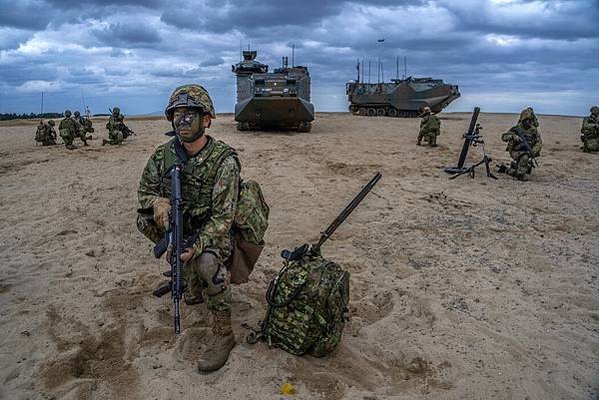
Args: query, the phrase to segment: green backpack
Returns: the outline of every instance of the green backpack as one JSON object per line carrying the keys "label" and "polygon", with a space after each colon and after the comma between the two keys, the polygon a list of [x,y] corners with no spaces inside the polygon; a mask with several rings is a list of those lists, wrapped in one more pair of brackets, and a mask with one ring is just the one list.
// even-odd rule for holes
{"label": "green backpack", "polygon": [[325,356],[336,349],[340,341],[345,323],[348,319],[349,285],[350,274],[334,262],[326,260],[319,253],[309,252],[297,260],[287,261],[270,284],[266,296],[269,307],[258,336],[271,346],[280,348],[295,355],[309,354],[318,357]]}

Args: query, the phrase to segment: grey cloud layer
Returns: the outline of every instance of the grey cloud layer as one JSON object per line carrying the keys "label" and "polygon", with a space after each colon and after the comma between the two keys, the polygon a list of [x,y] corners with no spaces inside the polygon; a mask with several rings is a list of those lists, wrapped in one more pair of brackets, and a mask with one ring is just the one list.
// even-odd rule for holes
{"label": "grey cloud layer", "polygon": [[[281,56],[290,55],[291,44],[296,44],[296,62],[309,66],[312,74],[316,106],[325,109],[345,110],[344,82],[355,77],[355,59],[359,58],[372,61],[372,79],[376,79],[376,60],[383,59],[386,80],[396,76],[395,57],[408,55],[408,74],[435,76],[479,92],[565,91],[578,94],[578,103],[597,102],[599,71],[596,60],[599,53],[599,3],[595,1],[494,1],[490,0],[376,1],[363,2],[307,0],[302,2],[217,0],[192,1],[175,4],[160,0],[146,1],[139,0],[80,2],[73,0],[37,0],[12,3],[0,0],[3,11],[0,15],[0,66],[0,90],[5,98],[15,98],[2,103],[3,111],[12,111],[11,107],[26,107],[26,101],[16,98],[48,86],[57,100],[65,103],[74,90],[82,86],[87,93],[110,92],[128,99],[142,91],[147,96],[130,104],[138,112],[156,111],[152,107],[161,101],[148,100],[148,96],[162,96],[172,87],[194,79],[214,88],[217,109],[231,111],[234,103],[234,79],[227,65],[238,61],[240,41],[259,51],[259,60],[277,66]],[[506,102],[506,107],[514,107],[512,102]],[[465,101],[470,93],[463,91]]]}

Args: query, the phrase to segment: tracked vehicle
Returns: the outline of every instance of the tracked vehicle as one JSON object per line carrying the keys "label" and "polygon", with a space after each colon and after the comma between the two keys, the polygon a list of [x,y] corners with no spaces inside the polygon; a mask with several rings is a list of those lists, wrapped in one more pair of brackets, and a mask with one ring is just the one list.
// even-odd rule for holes
{"label": "tracked vehicle", "polygon": [[429,106],[433,112],[437,113],[461,96],[457,85],[447,84],[442,80],[429,78],[417,78],[409,77],[405,79],[394,79],[386,83],[378,83],[350,82],[346,84],[346,93],[350,104],[349,111],[355,115],[368,116],[383,116],[409,118],[418,117],[424,107]]}
{"label": "tracked vehicle", "polygon": [[243,60],[232,66],[232,72],[237,76],[237,103],[235,107],[235,121],[237,121],[237,129],[241,131],[249,130],[276,129],[297,130],[301,132],[308,132],[311,128],[311,123],[314,119],[314,107],[310,102],[310,76],[307,67],[299,66],[288,66],[288,57],[283,57],[282,66],[269,73],[268,66],[255,60],[257,51],[243,51]]}

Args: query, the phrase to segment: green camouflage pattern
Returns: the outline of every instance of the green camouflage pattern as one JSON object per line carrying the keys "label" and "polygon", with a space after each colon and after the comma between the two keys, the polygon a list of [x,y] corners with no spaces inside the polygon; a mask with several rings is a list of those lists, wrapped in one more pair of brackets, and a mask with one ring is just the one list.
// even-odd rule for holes
{"label": "green camouflage pattern", "polygon": [[72,146],[73,141],[75,137],[77,137],[78,132],[77,129],[77,125],[75,121],[70,117],[66,117],[59,123],[59,131],[60,135],[64,142],[66,146]]}
{"label": "green camouflage pattern", "polygon": [[[233,248],[231,230],[235,217],[237,201],[239,196],[240,176],[240,168],[236,153],[230,146],[207,136],[208,142],[196,156],[190,157],[182,173],[183,212],[186,217],[183,229],[184,236],[188,237],[200,227],[198,238],[192,245],[195,251],[194,260],[189,265],[194,265],[196,259],[205,251],[213,253],[221,266],[230,256]],[[138,191],[138,198],[142,209],[150,209],[158,197],[170,198],[170,181],[164,176],[168,168],[178,161],[174,146],[176,137],[167,143],[160,145],[148,161],[142,175]],[[153,241],[163,236],[165,232],[158,228],[147,214],[139,213],[138,218],[138,229]],[[207,307],[215,307],[214,311],[230,310],[230,297],[229,284],[227,280],[225,290],[214,299],[205,298]],[[191,268],[186,276],[189,292],[194,296],[200,294],[206,285],[197,270]]]}
{"label": "green camouflage pattern", "polygon": [[108,143],[112,145],[118,145],[122,143],[131,133],[130,129],[125,125],[124,120],[124,116],[118,112],[118,108],[115,108],[112,115],[109,118],[106,124],[106,128],[109,132],[109,139]]}
{"label": "green camouflage pattern", "polygon": [[[196,84],[188,84],[177,87],[170,96],[168,105],[165,110],[165,114],[168,120],[172,121],[172,111],[178,107],[201,107],[210,114],[211,118],[215,119],[216,117],[215,109],[212,101],[207,91],[203,86]],[[187,93],[187,99],[185,103],[179,103],[179,94],[183,93]]]}
{"label": "green camouflage pattern", "polygon": [[539,126],[538,118],[537,118],[533,108],[531,107],[526,107],[528,108],[523,109],[520,114],[518,123],[520,123],[526,119],[532,119],[532,125],[536,128],[540,127]]}
{"label": "green camouflage pattern", "polygon": [[335,263],[327,260],[316,254],[308,254],[299,260],[287,262],[269,288],[273,302],[269,308],[261,330],[262,338],[271,346],[280,348],[290,353],[298,355],[308,354],[318,357],[325,356],[336,349],[341,339],[344,326],[348,318],[349,286],[350,274]]}
{"label": "green camouflage pattern", "polygon": [[234,229],[239,232],[242,240],[257,245],[264,245],[264,236],[268,227],[269,207],[265,200],[261,189],[258,183],[253,180],[243,180],[240,186],[240,190],[234,222]]}
{"label": "green camouflage pattern", "polygon": [[599,151],[599,110],[597,107],[593,107],[590,112],[592,112],[590,116],[584,118],[581,129],[581,140],[583,143],[583,150],[586,152],[592,152]]}
{"label": "green camouflage pattern", "polygon": [[417,143],[420,144],[422,139],[428,142],[430,146],[436,146],[436,139],[440,134],[440,129],[441,123],[439,119],[436,115],[427,113],[421,120],[420,124],[420,128],[417,140]]}
{"label": "green camouflage pattern", "polygon": [[501,136],[502,141],[507,142],[506,150],[514,161],[510,166],[506,173],[515,177],[522,177],[531,172],[528,163],[530,157],[526,150],[522,148],[517,132],[524,136],[531,147],[535,157],[539,157],[542,147],[542,141],[539,133],[536,127],[532,126],[527,129],[523,126],[521,120],[519,123]]}
{"label": "green camouflage pattern", "polygon": [[48,121],[48,123],[40,123],[37,128],[35,138],[35,142],[40,142],[43,146],[56,145],[56,140],[57,136],[52,124],[50,122],[54,121]]}

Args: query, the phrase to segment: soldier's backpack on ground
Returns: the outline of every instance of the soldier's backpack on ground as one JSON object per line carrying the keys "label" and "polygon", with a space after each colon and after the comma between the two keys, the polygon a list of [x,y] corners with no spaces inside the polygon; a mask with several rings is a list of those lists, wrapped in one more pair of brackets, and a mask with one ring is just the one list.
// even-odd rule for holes
{"label": "soldier's backpack on ground", "polygon": [[270,346],[277,347],[296,355],[309,354],[318,357],[325,356],[335,350],[340,342],[345,324],[348,318],[349,286],[350,274],[335,262],[323,258],[320,252],[320,248],[351,213],[380,179],[382,174],[376,173],[371,180],[326,229],[321,235],[319,242],[315,245],[305,244],[297,248],[293,252],[286,250],[281,253],[285,261],[284,266],[270,283],[267,293],[268,310],[259,330],[248,337],[250,342],[265,340]]}
{"label": "soldier's backpack on ground", "polygon": [[344,326],[348,318],[349,286],[350,274],[334,262],[325,259],[319,254],[310,252],[295,260],[288,260],[269,286],[267,297],[269,308],[261,332],[265,341],[271,346],[277,347],[296,355],[310,354],[317,357],[325,356],[336,349],[341,339]]}

